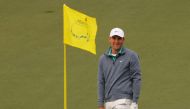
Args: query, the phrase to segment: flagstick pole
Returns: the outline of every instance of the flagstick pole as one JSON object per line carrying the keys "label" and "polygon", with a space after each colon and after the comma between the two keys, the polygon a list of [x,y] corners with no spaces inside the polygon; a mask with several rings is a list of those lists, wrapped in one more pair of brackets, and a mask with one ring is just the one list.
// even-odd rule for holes
{"label": "flagstick pole", "polygon": [[67,79],[66,66],[66,44],[64,44],[64,109],[67,109]]}

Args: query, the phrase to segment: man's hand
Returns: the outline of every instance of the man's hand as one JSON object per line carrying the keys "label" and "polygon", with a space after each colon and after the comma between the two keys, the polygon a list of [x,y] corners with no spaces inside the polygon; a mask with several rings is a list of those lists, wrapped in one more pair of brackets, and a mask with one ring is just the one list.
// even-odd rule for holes
{"label": "man's hand", "polygon": [[99,109],[105,109],[104,106],[100,106]]}
{"label": "man's hand", "polygon": [[138,109],[138,104],[133,102],[130,107],[130,109]]}

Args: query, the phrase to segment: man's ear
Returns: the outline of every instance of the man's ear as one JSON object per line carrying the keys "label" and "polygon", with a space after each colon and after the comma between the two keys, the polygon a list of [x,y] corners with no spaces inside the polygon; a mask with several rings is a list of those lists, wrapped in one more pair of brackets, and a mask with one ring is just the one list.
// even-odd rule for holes
{"label": "man's ear", "polygon": [[108,42],[112,41],[111,40],[111,37],[108,37]]}

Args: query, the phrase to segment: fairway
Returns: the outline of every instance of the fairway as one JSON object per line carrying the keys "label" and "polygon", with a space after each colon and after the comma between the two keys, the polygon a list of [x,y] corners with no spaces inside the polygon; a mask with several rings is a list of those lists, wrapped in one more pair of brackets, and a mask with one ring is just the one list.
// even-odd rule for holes
{"label": "fairway", "polygon": [[64,1],[58,0],[55,1],[51,0],[19,0],[15,1],[7,0],[0,0],[0,109],[63,109],[63,36],[62,6],[64,2],[70,7],[90,16],[96,17],[98,28],[96,39],[97,55],[92,54],[74,47],[67,46],[67,64],[68,86],[68,109],[97,109],[97,72],[99,56],[109,47],[108,40],[109,31],[114,27],[119,27],[128,32],[125,41],[125,47],[135,51],[140,55],[142,74],[142,88],[139,103],[139,109],[190,109],[189,103],[190,95],[189,83],[190,69],[190,42],[189,32],[190,26],[190,0],[136,0],[106,0],[102,1],[94,0],[89,1],[83,0],[68,0]]}

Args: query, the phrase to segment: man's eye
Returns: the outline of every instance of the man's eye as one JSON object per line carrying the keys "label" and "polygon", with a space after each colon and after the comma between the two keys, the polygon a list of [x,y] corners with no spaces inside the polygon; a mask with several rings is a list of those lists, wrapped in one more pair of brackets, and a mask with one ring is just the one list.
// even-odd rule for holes
{"label": "man's eye", "polygon": [[117,37],[113,37],[111,38],[115,40],[116,38]]}
{"label": "man's eye", "polygon": [[123,38],[119,37],[112,37],[112,39],[117,40],[115,39],[120,40]]}

